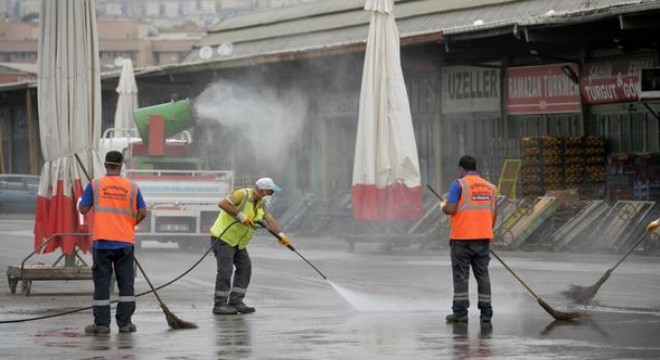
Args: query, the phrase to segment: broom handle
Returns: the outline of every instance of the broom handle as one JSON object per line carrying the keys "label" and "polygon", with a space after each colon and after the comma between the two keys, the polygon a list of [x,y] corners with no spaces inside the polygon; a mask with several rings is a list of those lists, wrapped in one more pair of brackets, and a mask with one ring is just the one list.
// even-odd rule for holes
{"label": "broom handle", "polygon": [[618,262],[611,268],[608,271],[612,272],[615,269],[636,249],[638,245],[642,242],[649,231],[647,229],[634,244]]}
{"label": "broom handle", "polygon": [[91,178],[85,167],[82,162],[77,153],[73,155],[74,156],[83,172],[89,182],[91,182]]}
{"label": "broom handle", "polygon": [[539,301],[540,297],[519,277],[492,249],[491,248],[490,252],[514,277]]}
{"label": "broom handle", "polygon": [[135,256],[133,256],[134,260],[135,263],[147,282],[150,287],[151,288],[153,293],[157,299],[161,307],[165,307],[164,303],[163,302],[157,292],[155,288],[151,282],[143,268],[138,260]]}
{"label": "broom handle", "polygon": [[444,200],[444,198],[438,193],[429,185],[428,184],[426,185],[429,190],[440,200]]}

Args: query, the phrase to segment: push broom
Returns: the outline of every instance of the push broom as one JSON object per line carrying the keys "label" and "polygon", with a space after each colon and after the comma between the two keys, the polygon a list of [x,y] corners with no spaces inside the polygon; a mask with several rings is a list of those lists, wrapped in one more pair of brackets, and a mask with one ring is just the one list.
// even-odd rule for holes
{"label": "push broom", "polygon": [[156,298],[159,304],[165,315],[168,324],[171,328],[176,330],[181,329],[194,329],[199,327],[196,324],[182,320],[172,313],[162,300],[147,275],[137,258],[134,256],[135,263],[147,282]]}
{"label": "push broom", "polygon": [[[536,300],[539,305],[549,314],[556,320],[566,321],[570,320],[574,320],[582,316],[582,314],[578,312],[565,312],[557,310],[553,308],[531,289],[498,255],[490,248],[490,253],[504,266],[525,289],[529,291]],[[431,186],[427,184],[427,188],[440,200],[444,200],[441,195],[436,192]]]}
{"label": "push broom", "polygon": [[635,242],[632,246],[620,259],[613,267],[607,270],[595,284],[587,287],[575,285],[570,285],[569,289],[560,293],[568,298],[579,304],[588,304],[594,297],[604,283],[609,278],[611,274],[637,247],[644,239],[645,236],[651,231],[647,229]]}

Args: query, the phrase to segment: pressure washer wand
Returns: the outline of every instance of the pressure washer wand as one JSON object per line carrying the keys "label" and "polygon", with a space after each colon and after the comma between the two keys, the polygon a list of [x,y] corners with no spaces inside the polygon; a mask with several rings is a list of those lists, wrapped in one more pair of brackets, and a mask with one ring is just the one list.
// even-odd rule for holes
{"label": "pressure washer wand", "polygon": [[[316,267],[310,262],[301,254],[290,244],[285,246],[294,252],[302,259],[311,267],[322,276],[324,280],[328,280],[328,278]],[[268,226],[264,221],[260,220],[261,221],[257,221],[257,223],[267,230],[274,236],[279,240],[281,240],[281,236],[269,227]]]}

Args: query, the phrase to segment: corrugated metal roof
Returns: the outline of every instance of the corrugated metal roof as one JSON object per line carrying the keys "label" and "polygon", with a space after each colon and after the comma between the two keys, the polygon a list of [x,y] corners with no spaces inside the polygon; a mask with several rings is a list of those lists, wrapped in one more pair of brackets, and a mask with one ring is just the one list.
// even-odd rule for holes
{"label": "corrugated metal roof", "polygon": [[364,6],[364,0],[327,0],[293,6],[283,7],[267,11],[256,12],[225,18],[213,26],[208,32],[211,33],[225,30],[229,30],[280,22],[300,18],[346,11],[359,9]]}
{"label": "corrugated metal roof", "polygon": [[[363,9],[364,0],[333,0],[318,3],[323,5],[316,7],[305,4],[299,8],[305,11],[295,11],[299,6],[291,7],[272,12],[268,12],[255,15],[247,15],[233,19],[236,26],[215,27],[194,47],[200,47],[206,45],[214,46],[229,41],[234,43],[269,38],[274,38],[304,33],[308,34],[314,32],[360,25],[368,25],[371,14]],[[480,7],[489,5],[516,2],[520,0],[407,0],[396,3],[394,14],[398,21],[402,21],[414,17],[437,13]],[[291,9],[291,13],[283,11]],[[326,8],[326,12],[320,11]],[[253,19],[256,15],[257,19]]]}
{"label": "corrugated metal roof", "polygon": [[[224,43],[230,43],[234,46],[232,56],[224,57],[214,51],[211,59],[226,60],[258,53],[263,40],[272,41],[263,48],[263,54],[269,53],[271,46],[284,52],[309,48],[292,40],[297,39],[303,43],[316,42],[319,49],[350,43],[360,43],[366,40],[370,14],[362,8],[365,0],[333,0],[280,9],[275,11],[246,15],[226,20],[212,29],[209,34],[197,43],[193,52],[187,57],[186,61],[200,61],[198,49],[204,46],[216,47]],[[578,14],[592,15],[620,6],[637,5],[647,0],[565,0],[409,0],[396,2],[395,13],[401,37],[437,32],[450,35],[482,31],[520,24],[546,24],[556,22],[565,22],[567,16]],[[324,42],[328,37],[327,31],[334,32],[336,36],[330,36],[330,42]]]}
{"label": "corrugated metal roof", "polygon": [[[573,22],[595,21],[603,17],[610,17],[616,15],[620,11],[627,13],[636,11],[649,10],[660,7],[660,1],[654,0],[583,0],[579,1],[573,0],[530,0],[519,3],[513,4],[504,4],[499,6],[477,9],[471,12],[470,16],[472,22],[467,21],[462,24],[449,25],[441,31],[448,36],[481,31],[513,25],[524,26],[562,24]],[[475,20],[482,20],[484,24],[475,24]]]}
{"label": "corrugated metal roof", "polygon": [[[605,16],[615,16],[620,13],[632,13],[646,9],[660,8],[660,1],[653,0],[464,0],[420,0],[397,2],[395,10],[399,32],[402,39],[425,34],[444,34],[450,36],[499,29],[503,31],[516,25],[530,26],[547,24],[564,23],[568,21],[593,21]],[[302,11],[288,17],[291,21],[280,22],[259,18],[264,23],[270,21],[267,25],[217,31],[203,39],[198,45],[215,46],[224,42],[232,42],[233,50],[229,56],[220,56],[214,46],[212,58],[201,61],[198,48],[188,56],[187,61],[197,67],[210,63],[223,62],[215,68],[248,65],[251,57],[280,56],[333,49],[365,44],[368,31],[369,14],[360,7],[350,11],[336,11],[331,14],[310,18],[301,17]],[[326,8],[341,9],[355,3],[363,3],[363,0],[335,0],[326,2]],[[162,71],[163,68],[145,69],[146,73]],[[276,19],[286,19],[285,14],[278,12]],[[244,25],[255,19],[235,23]],[[309,12],[310,7],[303,7]]]}
{"label": "corrugated metal roof", "polygon": [[0,68],[4,68],[9,70],[12,71],[35,74],[37,73],[37,65],[32,63],[17,63],[3,62],[1,63],[0,64]]}
{"label": "corrugated metal roof", "polygon": [[615,16],[617,15],[631,13],[631,7],[634,6],[634,12],[654,10],[660,9],[660,1],[656,0],[630,0],[626,1],[620,0],[611,0],[607,1],[599,0],[596,6],[592,7],[574,10],[570,10],[562,12],[555,12],[550,16],[546,15],[542,16],[531,17],[519,22],[521,26],[541,25],[562,24],[584,22],[586,17],[590,21],[594,21],[602,18]]}
{"label": "corrugated metal roof", "polygon": [[21,81],[13,83],[0,84],[0,92],[16,90],[20,90],[24,89],[35,88],[37,87],[37,81],[35,80],[30,80],[26,81]]}
{"label": "corrugated metal roof", "polygon": [[[187,61],[198,61],[199,48],[206,46],[214,47],[230,41],[233,46],[233,52],[231,57],[223,57],[214,52],[211,59],[222,59],[227,60],[253,53],[254,44],[267,40],[274,43],[276,49],[295,51],[295,48],[306,48],[306,46],[297,46],[293,49],[286,48],[286,44],[293,45],[292,38],[317,44],[319,49],[326,48],[335,44],[358,43],[366,41],[370,17],[370,13],[363,10],[364,0],[333,0],[319,3],[330,13],[322,13],[320,9],[307,6],[292,7],[273,12],[242,16],[243,20],[235,22],[236,28],[227,28],[223,32],[222,27],[217,26],[195,46],[196,50],[188,56]],[[394,12],[402,37],[438,32],[443,28],[442,19],[434,19],[448,12],[469,9],[477,9],[485,6],[519,2],[520,0],[410,0],[397,2]],[[289,14],[282,13],[287,9],[299,9]],[[330,43],[325,43],[323,39],[330,39]],[[264,49],[264,54],[269,50]]]}
{"label": "corrugated metal roof", "polygon": [[214,46],[229,41],[234,44],[242,42],[259,40],[269,38],[276,38],[285,36],[329,30],[368,24],[370,15],[367,11],[353,11],[318,17],[310,17],[295,19],[289,21],[260,26],[225,31],[221,32],[211,33],[198,42],[194,47],[200,47],[206,45]]}

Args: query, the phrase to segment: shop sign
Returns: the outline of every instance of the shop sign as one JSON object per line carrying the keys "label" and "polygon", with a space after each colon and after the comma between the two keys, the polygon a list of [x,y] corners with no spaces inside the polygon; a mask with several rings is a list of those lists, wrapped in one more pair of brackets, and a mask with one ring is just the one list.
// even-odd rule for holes
{"label": "shop sign", "polygon": [[616,60],[586,64],[583,70],[580,85],[583,101],[588,104],[596,104],[635,101],[639,100],[639,76],[641,68],[653,67],[653,57],[649,55]]}
{"label": "shop sign", "polygon": [[577,66],[573,64],[552,64],[554,65],[518,67],[508,68],[506,72],[507,86],[507,112],[512,115],[529,114],[572,113],[581,112],[580,104],[579,88],[562,70],[562,66],[570,66],[577,74]]}
{"label": "shop sign", "polygon": [[492,68],[464,66],[451,66],[442,68],[442,112],[446,114],[473,112],[499,112],[501,107],[500,84],[500,70]]}

